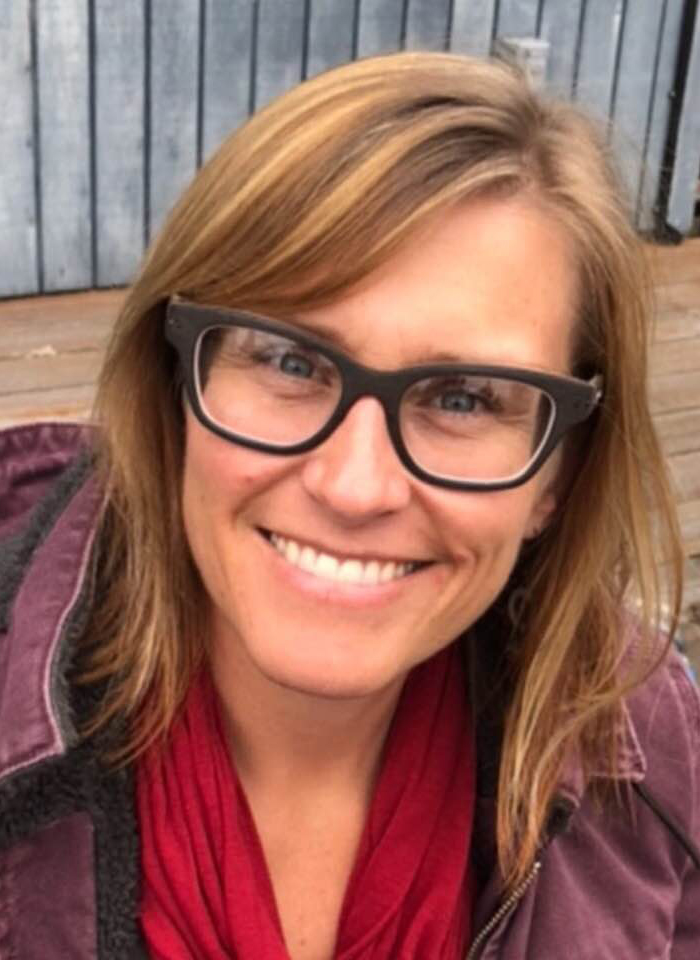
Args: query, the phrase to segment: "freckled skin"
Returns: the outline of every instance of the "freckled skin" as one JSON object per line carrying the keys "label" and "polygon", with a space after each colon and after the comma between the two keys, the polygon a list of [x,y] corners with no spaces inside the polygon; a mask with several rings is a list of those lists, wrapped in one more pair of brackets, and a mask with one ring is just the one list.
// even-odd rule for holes
{"label": "freckled skin", "polygon": [[[232,663],[274,686],[333,697],[371,696],[401,682],[409,669],[447,644],[488,608],[506,582],[523,541],[545,523],[555,505],[552,489],[558,458],[556,454],[533,480],[516,489],[489,493],[456,492],[427,485],[407,473],[392,448],[380,406],[373,398],[362,398],[327,442],[307,454],[283,458],[237,447],[204,429],[188,410],[183,502],[186,531],[192,552],[212,602],[212,643],[216,663]],[[530,202],[516,200],[473,201],[437,220],[360,288],[337,303],[299,317],[299,324],[318,322],[343,332],[359,362],[379,368],[403,367],[442,347],[476,362],[507,364],[568,373],[575,283],[568,244],[561,228]],[[401,581],[384,603],[360,606],[308,594],[279,572],[284,563],[258,532],[261,527],[344,554],[434,560],[430,567]]]}

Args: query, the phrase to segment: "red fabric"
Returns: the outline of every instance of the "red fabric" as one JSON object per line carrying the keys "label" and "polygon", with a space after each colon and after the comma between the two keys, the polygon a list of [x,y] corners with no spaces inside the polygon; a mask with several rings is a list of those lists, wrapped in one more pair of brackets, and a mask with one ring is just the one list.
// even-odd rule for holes
{"label": "red fabric", "polygon": [[[413,670],[406,681],[387,742],[383,765],[340,915],[335,960],[458,960],[470,933],[471,891],[468,864],[474,802],[474,756],[459,655],[454,645]],[[226,750],[215,692],[204,674],[194,685],[165,755],[152,749],[140,762],[137,773],[137,795],[142,844],[142,927],[152,957],[164,960],[208,960],[213,957],[243,960],[289,960],[260,841],[241,785]]]}

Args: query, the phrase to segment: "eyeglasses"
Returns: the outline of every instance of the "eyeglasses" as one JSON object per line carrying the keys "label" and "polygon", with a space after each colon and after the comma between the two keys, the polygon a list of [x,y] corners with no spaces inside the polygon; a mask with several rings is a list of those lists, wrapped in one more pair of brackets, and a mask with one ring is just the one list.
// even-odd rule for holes
{"label": "eyeglasses", "polygon": [[602,397],[602,376],[586,380],[512,367],[452,363],[415,366],[394,371],[376,370],[360,365],[319,338],[284,323],[245,312],[196,304],[174,297],[168,303],[164,333],[178,353],[192,410],[203,426],[225,439],[250,448],[282,456],[306,453],[328,438],[360,397],[374,396],[384,408],[388,432],[399,459],[412,474],[430,484],[461,490],[496,490],[514,487],[527,481],[543,464],[567,430],[589,418]]}

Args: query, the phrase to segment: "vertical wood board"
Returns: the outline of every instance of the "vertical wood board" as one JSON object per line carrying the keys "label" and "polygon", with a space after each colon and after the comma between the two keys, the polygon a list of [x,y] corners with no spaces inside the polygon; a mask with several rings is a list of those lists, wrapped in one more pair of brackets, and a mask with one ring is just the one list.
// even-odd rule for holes
{"label": "vertical wood board", "polygon": [[546,0],[543,7],[540,34],[541,38],[549,41],[549,52],[547,66],[547,88],[556,95],[568,99],[572,96],[579,38],[579,30],[583,0],[569,0],[565,4],[559,0]]}
{"label": "vertical wood board", "polygon": [[494,21],[496,0],[454,0],[450,48],[453,52],[476,56],[488,56],[491,50],[491,46]]}
{"label": "vertical wood board", "polygon": [[37,292],[39,287],[34,152],[32,80],[32,61],[30,35],[30,13],[29,0],[14,0],[8,11],[0,19],[0,90],[12,92],[4,100],[0,128],[0,296],[10,296]]}
{"label": "vertical wood board", "polygon": [[664,5],[657,0],[628,0],[627,8],[621,39],[618,76],[612,116],[612,141],[633,210],[636,211],[641,182],[653,89],[654,71],[657,55],[660,22]]}
{"label": "vertical wood board", "polygon": [[144,148],[145,32],[144,7],[141,1],[116,5],[110,0],[95,0],[95,87],[95,158],[96,282],[98,286],[125,284],[131,280],[141,257],[144,237]]}
{"label": "vertical wood board", "polygon": [[150,91],[149,233],[151,237],[160,229],[167,214],[196,171],[197,165],[199,50],[199,4],[188,0],[151,0]]}
{"label": "vertical wood board", "polygon": [[355,2],[348,0],[340,4],[335,0],[311,0],[309,24],[308,53],[306,76],[311,77],[334,66],[350,61],[353,56],[353,48],[355,13]]}
{"label": "vertical wood board", "polygon": [[649,134],[645,162],[642,173],[638,222],[640,229],[650,231],[654,225],[670,116],[671,100],[675,79],[680,31],[685,0],[665,0],[665,6],[657,70],[651,106]]}
{"label": "vertical wood board", "polygon": [[599,121],[604,122],[608,121],[615,78],[616,60],[620,35],[623,0],[587,0],[585,10],[580,41],[580,51],[579,70],[574,99],[582,105]]}
{"label": "vertical wood board", "polygon": [[499,36],[508,37],[517,37],[536,36],[538,24],[539,0],[501,0],[498,10],[498,16],[496,26],[496,31]]}
{"label": "vertical wood board", "polygon": [[404,0],[361,0],[359,14],[358,39],[358,56],[364,57],[398,50],[401,42]]}
{"label": "vertical wood board", "polygon": [[449,46],[450,16],[450,0],[411,0],[408,9],[408,14],[406,24],[406,48],[440,51],[444,50]]}
{"label": "vertical wood board", "polygon": [[89,287],[93,284],[91,179],[90,158],[91,140],[89,94],[89,41],[87,0],[36,0],[37,23],[38,99],[40,149],[40,183],[42,199],[42,236],[45,291],[55,291]]}
{"label": "vertical wood board", "polygon": [[667,218],[668,223],[682,234],[688,233],[692,225],[700,162],[700,10],[697,11],[681,113],[673,172],[671,179]]}
{"label": "vertical wood board", "polygon": [[243,123],[249,115],[253,28],[256,0],[205,0],[204,77],[203,106],[203,159],[207,158],[229,133]]}
{"label": "vertical wood board", "polygon": [[305,0],[259,0],[258,28],[254,104],[256,109],[260,109],[275,97],[299,83],[303,74],[303,54],[305,43]]}

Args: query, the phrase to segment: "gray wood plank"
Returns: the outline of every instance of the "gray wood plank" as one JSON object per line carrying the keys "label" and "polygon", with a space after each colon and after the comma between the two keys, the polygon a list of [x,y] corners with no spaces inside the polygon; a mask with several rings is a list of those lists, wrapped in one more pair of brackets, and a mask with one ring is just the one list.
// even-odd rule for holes
{"label": "gray wood plank", "polygon": [[117,5],[111,0],[95,0],[95,48],[94,53],[95,99],[96,243],[96,284],[102,286],[129,283],[142,255],[144,236],[144,179],[143,174],[144,138],[144,13],[142,1]]}
{"label": "gray wood plank", "polygon": [[65,420],[73,421],[89,419],[95,391],[94,384],[60,387],[49,389],[42,389],[3,396],[0,405],[0,428],[27,422]]}
{"label": "gray wood plank", "polygon": [[550,44],[547,68],[547,87],[553,94],[567,98],[572,97],[581,10],[583,0],[569,0],[565,4],[558,0],[545,0],[542,12],[540,35],[542,39],[548,40]]}
{"label": "gray wood plank", "polygon": [[152,0],[150,81],[151,87],[150,110],[149,227],[151,236],[157,232],[174,203],[195,172],[197,164],[197,131],[199,6],[190,0]]}
{"label": "gray wood plank", "polygon": [[654,72],[660,23],[664,6],[656,0],[628,0],[621,39],[618,80],[612,111],[612,142],[628,194],[635,212],[640,189],[653,87]]}
{"label": "gray wood plank", "polygon": [[698,170],[700,154],[700,12],[696,17],[692,44],[677,140],[675,161],[672,175],[667,217],[668,223],[682,234],[688,233],[692,225],[695,193],[698,180]]}
{"label": "gray wood plank", "polygon": [[408,9],[408,14],[406,26],[406,49],[442,50],[446,49],[450,25],[450,0],[411,0]]}
{"label": "gray wood plank", "polygon": [[254,3],[249,0],[205,0],[204,94],[203,99],[203,157],[209,156],[228,134],[248,118],[250,100],[251,58],[253,35]]}
{"label": "gray wood plank", "polygon": [[516,37],[535,36],[537,31],[539,0],[501,0],[498,12],[497,27],[497,34],[501,36],[512,36]]}
{"label": "gray wood plank", "polygon": [[477,56],[485,56],[490,53],[496,0],[454,0],[452,31],[450,41],[450,48],[453,52]]}
{"label": "gray wood plank", "polygon": [[0,90],[11,91],[11,96],[5,96],[0,124],[0,257],[0,297],[36,292],[39,286],[37,255],[37,216],[34,177],[32,88],[29,0],[15,0],[0,21]]}
{"label": "gray wood plank", "polygon": [[86,0],[36,0],[37,28],[39,130],[41,164],[40,175],[42,202],[42,234],[45,290],[52,291],[90,287],[93,279],[92,260],[88,22],[88,10]]}
{"label": "gray wood plank", "polygon": [[362,57],[395,51],[400,48],[404,0],[361,0],[358,35],[358,55]]}
{"label": "gray wood plank", "polygon": [[341,4],[334,0],[311,0],[309,27],[308,58],[306,75],[310,77],[339,64],[351,61],[353,54],[353,46],[355,7],[353,0],[345,0]]}
{"label": "gray wood plank", "polygon": [[651,109],[651,121],[639,200],[638,222],[641,229],[647,231],[653,228],[661,175],[671,101],[670,97],[674,84],[676,64],[684,4],[684,0],[666,0],[666,6],[656,78]]}
{"label": "gray wood plank", "polygon": [[578,102],[586,107],[593,116],[602,121],[608,120],[615,75],[615,65],[621,25],[623,0],[587,0],[583,24],[578,78],[574,98]]}
{"label": "gray wood plank", "polygon": [[254,104],[257,109],[265,105],[276,96],[296,85],[302,78],[302,68],[305,22],[305,3],[301,0],[259,0],[258,29]]}

